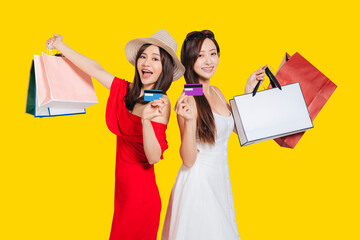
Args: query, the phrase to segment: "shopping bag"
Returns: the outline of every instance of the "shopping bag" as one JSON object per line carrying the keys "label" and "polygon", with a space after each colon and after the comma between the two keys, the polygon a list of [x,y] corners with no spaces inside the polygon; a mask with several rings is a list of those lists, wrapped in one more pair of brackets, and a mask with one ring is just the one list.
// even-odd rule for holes
{"label": "shopping bag", "polygon": [[65,57],[51,56],[43,53],[42,55],[35,55],[30,76],[27,105],[31,102],[29,92],[34,91],[30,89],[32,77],[35,79],[35,93],[34,102],[35,108],[33,113],[35,117],[56,116],[77,114],[81,114],[85,113],[85,108],[97,103],[95,91],[90,76],[89,76],[78,68]]}
{"label": "shopping bag", "polygon": [[265,71],[273,87],[272,88],[257,92],[260,81],[252,93],[235,96],[230,102],[241,147],[256,143],[300,132],[313,128],[313,125],[299,83],[294,83],[286,85],[280,85],[267,67]]}
{"label": "shopping bag", "polygon": [[[333,93],[337,87],[333,82],[322,73],[303,57],[298,53],[296,53],[292,56],[286,53],[276,74],[276,78],[281,85],[290,84],[295,82],[299,82],[302,89],[312,121],[313,121],[320,111]],[[294,148],[304,134],[304,132],[292,135],[274,139],[281,147]]]}
{"label": "shopping bag", "polygon": [[34,62],[32,59],[32,63],[31,65],[29,81],[27,98],[26,107],[26,113],[28,113],[32,115],[35,115],[35,77],[34,66]]}
{"label": "shopping bag", "polygon": [[45,117],[52,116],[55,114],[51,114],[50,108],[42,108],[38,106],[38,102],[36,96],[36,91],[37,93],[36,86],[36,80],[35,73],[34,60],[32,60],[32,61],[29,80],[28,91],[26,106],[26,113],[28,113],[36,117]]}

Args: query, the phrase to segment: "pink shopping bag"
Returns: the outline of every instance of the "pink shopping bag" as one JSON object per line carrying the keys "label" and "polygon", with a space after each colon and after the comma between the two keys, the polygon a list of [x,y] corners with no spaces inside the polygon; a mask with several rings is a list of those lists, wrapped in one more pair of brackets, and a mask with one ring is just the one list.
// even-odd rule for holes
{"label": "pink shopping bag", "polygon": [[86,108],[97,103],[97,99],[91,77],[89,76],[64,57],[55,56],[51,56],[43,53],[42,55],[35,55],[34,60],[36,99],[35,116],[52,116],[72,114],[80,113],[84,113]]}

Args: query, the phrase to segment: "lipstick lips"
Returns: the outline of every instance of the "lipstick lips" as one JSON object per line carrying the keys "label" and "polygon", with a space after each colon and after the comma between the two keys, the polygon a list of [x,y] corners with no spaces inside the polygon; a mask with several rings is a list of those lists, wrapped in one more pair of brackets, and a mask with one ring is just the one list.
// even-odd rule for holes
{"label": "lipstick lips", "polygon": [[153,72],[151,72],[151,71],[147,69],[144,69],[140,72],[142,73],[142,77],[145,78],[150,78],[152,76]]}
{"label": "lipstick lips", "polygon": [[208,73],[210,73],[214,70],[214,66],[210,66],[212,67],[205,67],[201,68],[202,70]]}

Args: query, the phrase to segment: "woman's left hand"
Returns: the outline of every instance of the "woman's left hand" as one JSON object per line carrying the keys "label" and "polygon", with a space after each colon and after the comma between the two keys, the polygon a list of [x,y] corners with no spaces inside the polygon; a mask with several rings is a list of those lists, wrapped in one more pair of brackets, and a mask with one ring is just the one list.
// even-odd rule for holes
{"label": "woman's left hand", "polygon": [[247,81],[245,88],[245,93],[249,93],[252,92],[256,85],[257,85],[258,81],[264,81],[265,74],[265,70],[267,67],[267,65],[265,65],[258,70],[251,74],[248,80]]}
{"label": "woman's left hand", "polygon": [[164,112],[165,107],[167,103],[163,98],[161,98],[156,100],[155,100],[146,104],[145,108],[143,110],[142,115],[142,119],[145,120],[151,120],[156,117],[162,116]]}

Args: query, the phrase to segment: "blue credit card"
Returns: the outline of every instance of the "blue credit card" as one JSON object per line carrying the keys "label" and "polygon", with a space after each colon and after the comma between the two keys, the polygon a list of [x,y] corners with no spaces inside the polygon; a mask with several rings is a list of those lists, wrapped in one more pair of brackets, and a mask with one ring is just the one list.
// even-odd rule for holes
{"label": "blue credit card", "polygon": [[158,99],[162,97],[162,90],[146,89],[144,89],[144,101],[153,101]]}

